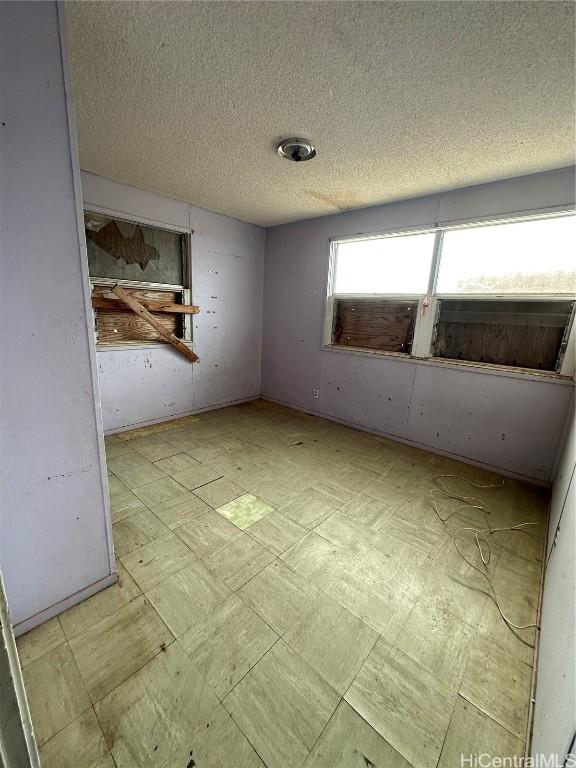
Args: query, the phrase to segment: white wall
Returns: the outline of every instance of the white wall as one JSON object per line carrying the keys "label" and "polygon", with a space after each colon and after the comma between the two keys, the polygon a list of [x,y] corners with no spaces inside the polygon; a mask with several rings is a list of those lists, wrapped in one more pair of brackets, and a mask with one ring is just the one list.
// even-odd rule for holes
{"label": "white wall", "polygon": [[[546,482],[551,480],[553,464],[573,384],[530,375],[494,373],[448,364],[393,359],[377,355],[321,349],[329,254],[329,238],[442,223],[556,207],[574,206],[574,168],[565,169],[276,227],[267,230],[266,251],[262,389],[263,396],[325,416],[514,474]],[[320,389],[319,399],[313,399],[313,388]]]}
{"label": "white wall", "polygon": [[564,759],[576,733],[576,563],[574,555],[576,546],[576,484],[575,469],[576,463],[574,414],[572,413],[571,423],[553,487],[548,537],[548,546],[542,610],[532,748],[532,755],[543,754],[557,754],[559,758],[558,765],[564,765]]}
{"label": "white wall", "polygon": [[114,580],[105,476],[103,472],[103,441],[98,399],[93,338],[88,326],[88,288],[84,238],[78,224],[80,194],[75,138],[68,110],[57,4],[53,2],[0,2],[2,97],[1,214],[0,357],[2,385],[0,399],[1,424],[0,463],[2,474],[0,529],[0,559],[10,611],[18,633],[33,626]]}
{"label": "white wall", "polygon": [[194,349],[201,359],[193,365],[165,344],[144,344],[139,347],[98,348],[97,355],[104,424],[106,432],[254,398],[260,394],[262,303],[265,231],[258,227],[87,173],[82,173],[83,200],[86,206],[109,210],[121,216],[143,220],[169,227],[192,229],[192,302],[201,306],[201,312],[193,318]]}

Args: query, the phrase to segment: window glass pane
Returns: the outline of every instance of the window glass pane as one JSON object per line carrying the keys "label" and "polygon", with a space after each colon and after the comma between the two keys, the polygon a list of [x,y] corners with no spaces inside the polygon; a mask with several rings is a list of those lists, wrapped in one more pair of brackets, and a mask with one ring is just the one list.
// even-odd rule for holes
{"label": "window glass pane", "polygon": [[337,244],[336,256],[334,294],[363,293],[405,294],[422,295],[426,294],[429,279],[435,236],[433,232],[423,234],[378,238],[369,240],[342,242]]}
{"label": "window glass pane", "polygon": [[514,294],[563,293],[572,294],[576,292],[575,248],[576,244],[576,216],[563,217],[446,231],[443,240],[437,290],[441,294],[460,293],[483,294],[507,293]]}
{"label": "window glass pane", "polygon": [[85,211],[84,218],[90,276],[125,280],[183,286],[182,235],[161,229],[115,219]]}

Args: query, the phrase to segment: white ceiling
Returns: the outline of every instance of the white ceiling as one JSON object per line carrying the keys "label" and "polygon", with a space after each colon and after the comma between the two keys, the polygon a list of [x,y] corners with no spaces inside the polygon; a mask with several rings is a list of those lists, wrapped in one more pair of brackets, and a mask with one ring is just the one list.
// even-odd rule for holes
{"label": "white ceiling", "polygon": [[[82,169],[264,226],[565,166],[574,163],[574,4],[570,2],[472,2],[389,2],[90,2],[67,2],[70,56]],[[311,139],[317,148],[317,158],[304,164],[279,159],[274,149],[279,138],[296,135]]]}

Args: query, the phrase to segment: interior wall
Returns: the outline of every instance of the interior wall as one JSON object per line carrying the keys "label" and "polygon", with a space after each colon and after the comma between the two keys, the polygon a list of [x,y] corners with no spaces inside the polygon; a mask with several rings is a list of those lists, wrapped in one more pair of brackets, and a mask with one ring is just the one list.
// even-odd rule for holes
{"label": "interior wall", "polygon": [[572,417],[553,486],[548,536],[548,545],[541,622],[532,749],[532,755],[558,755],[557,765],[564,765],[570,745],[575,755],[576,717],[576,566],[574,555],[576,540],[576,439],[574,413],[572,403]]}
{"label": "interior wall", "polygon": [[[574,207],[574,167],[559,170],[275,227],[267,230],[266,249],[262,389],[263,396],[310,412],[521,476],[545,482],[552,480],[552,470],[573,384],[540,376],[488,372],[472,367],[400,359],[343,350],[322,349],[330,238],[453,222],[551,208]],[[313,389],[319,389],[319,398],[314,400]]]}
{"label": "interior wall", "polygon": [[102,431],[93,339],[88,324],[88,287],[84,238],[79,226],[80,198],[78,161],[61,44],[59,10],[56,2],[0,2],[2,105],[1,203],[0,358],[2,385],[0,395],[0,463],[2,470],[0,529],[0,559],[11,616],[18,633],[37,624],[116,579],[110,532]]}
{"label": "interior wall", "polygon": [[105,431],[112,431],[255,398],[260,393],[263,284],[265,231],[261,228],[84,172],[82,176],[83,201],[86,206],[109,210],[122,217],[139,219],[167,227],[192,229],[192,303],[200,305],[201,312],[193,317],[193,348],[201,360],[193,365],[166,344],[151,343],[134,346],[96,348]]}

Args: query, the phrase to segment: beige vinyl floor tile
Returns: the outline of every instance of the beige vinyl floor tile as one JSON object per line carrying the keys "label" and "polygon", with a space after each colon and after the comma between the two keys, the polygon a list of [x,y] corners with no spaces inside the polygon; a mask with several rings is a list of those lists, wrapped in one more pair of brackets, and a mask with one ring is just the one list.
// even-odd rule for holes
{"label": "beige vinyl floor tile", "polygon": [[[524,742],[514,736],[508,731],[492,719],[464,699],[458,696],[439,762],[437,768],[454,768],[462,765],[462,755],[466,760],[483,755],[489,755],[491,759],[524,757]],[[501,761],[501,765],[508,764]]]}
{"label": "beige vinyl floor tile", "polygon": [[402,629],[395,643],[395,647],[410,657],[430,673],[436,676],[446,689],[457,690],[461,682],[467,657],[468,649],[473,630],[445,611],[419,600]]}
{"label": "beige vinyl floor tile", "polygon": [[215,692],[222,699],[237,684],[278,639],[276,633],[237,596],[233,595],[216,607],[205,620],[188,630],[178,641]]}
{"label": "beige vinyl floor tile", "polygon": [[211,511],[190,522],[178,527],[176,531],[177,535],[198,557],[205,559],[218,552],[235,539],[241,536],[243,532],[215,511]]}
{"label": "beige vinyl floor tile", "polygon": [[39,746],[42,745],[92,707],[91,702],[72,653],[67,644],[63,644],[29,664],[23,671],[23,676],[36,739]]}
{"label": "beige vinyl floor tile", "polygon": [[206,484],[194,490],[194,492],[197,496],[212,507],[217,508],[232,502],[245,493],[244,489],[234,482],[227,478],[223,477]]}
{"label": "beige vinyl floor tile", "polygon": [[325,679],[337,692],[343,695],[354,678],[378,639],[378,633],[332,600],[325,600],[318,603],[315,610],[309,613],[299,622],[291,627],[284,636],[285,642]]}
{"label": "beige vinyl floor tile", "polygon": [[317,526],[313,531],[318,535],[360,557],[364,557],[374,550],[385,556],[389,556],[400,550],[403,546],[403,541],[385,532],[381,533],[371,529],[357,522],[342,512],[336,512]]}
{"label": "beige vinyl floor tile", "polygon": [[401,652],[392,649],[380,639],[368,657],[344,698],[381,736],[415,768],[435,768],[438,760],[449,724],[456,696],[441,685],[438,679]]}
{"label": "beige vinyl floor tile", "polygon": [[[493,599],[489,597],[486,601],[484,612],[481,619],[479,632],[492,643],[506,651],[519,660],[533,666],[535,650],[536,636],[536,628],[529,628],[521,630],[510,628],[503,620]],[[501,603],[505,614],[513,623],[519,626],[524,626],[534,622],[533,609],[524,605],[520,605],[513,601],[507,599]]]}
{"label": "beige vinyl floor tile", "polygon": [[131,454],[124,454],[109,461],[108,465],[118,479],[131,490],[133,490],[142,485],[151,483],[166,476],[166,473],[162,471],[152,463],[133,450]]}
{"label": "beige vinyl floor tile", "polygon": [[165,647],[172,642],[174,638],[153,608],[142,595],[121,608],[117,612],[95,624],[85,632],[75,636],[69,641],[72,652],[92,701],[96,702],[131,675]]}
{"label": "beige vinyl floor tile", "polygon": [[480,627],[488,598],[487,596],[488,584],[479,576],[460,575],[432,562],[426,574],[426,582],[423,589],[422,600],[453,615],[461,621],[476,629]]}
{"label": "beige vinyl floor tile", "polygon": [[199,517],[207,512],[211,511],[211,507],[204,502],[191,492],[185,491],[184,493],[158,504],[150,504],[150,509],[166,526],[172,530]]}
{"label": "beige vinyl floor tile", "polygon": [[357,493],[361,492],[379,477],[374,473],[358,467],[351,466],[346,470],[338,475],[335,481],[342,487],[350,491]]}
{"label": "beige vinyl floor tile", "polygon": [[243,533],[226,546],[213,554],[205,560],[207,567],[233,590],[237,590],[274,560],[275,555],[245,534]]}
{"label": "beige vinyl floor tile", "polygon": [[129,488],[116,476],[113,475],[108,477],[108,489],[110,498],[117,497],[129,493]]}
{"label": "beige vinyl floor tile", "polygon": [[392,536],[398,540],[405,542],[429,555],[433,553],[443,542],[447,535],[441,527],[433,529],[424,526],[417,521],[403,517],[401,512],[397,512],[394,516],[382,522],[379,531],[383,534]]}
{"label": "beige vinyl floor tile", "polygon": [[129,443],[125,441],[121,441],[120,439],[112,440],[119,437],[116,435],[113,435],[105,437],[105,453],[107,462],[119,456],[127,453],[129,454],[133,452]]}
{"label": "beige vinyl floor tile", "polygon": [[342,506],[341,512],[360,524],[378,530],[388,520],[395,514],[397,507],[393,504],[389,504],[365,494],[359,494]]}
{"label": "beige vinyl floor tile", "polygon": [[283,515],[279,511],[275,511],[267,515],[257,522],[251,525],[247,530],[248,535],[256,540],[276,555],[280,555],[301,539],[308,533],[308,529],[304,528]]}
{"label": "beige vinyl floor tile", "polygon": [[340,699],[339,694],[314,670],[280,639],[276,644],[240,682],[224,700],[224,705],[255,748],[269,768],[299,768],[308,755],[334,711]]}
{"label": "beige vinyl floor tile", "polygon": [[408,506],[410,502],[410,498],[404,493],[393,487],[381,478],[376,478],[363,490],[363,494],[367,495],[385,504],[396,512]]}
{"label": "beige vinyl floor tile", "polygon": [[467,662],[460,689],[461,696],[481,710],[520,739],[524,739],[526,732],[532,674],[532,668],[505,651],[494,645],[484,637],[476,635],[471,643]]}
{"label": "beige vinyl floor tile", "polygon": [[173,445],[168,442],[162,441],[158,436],[149,436],[134,439],[130,443],[131,448],[142,455],[148,460],[154,462],[175,455],[179,450]]}
{"label": "beige vinyl floor tile", "polygon": [[[410,764],[398,753],[351,707],[343,700],[339,705],[305,762],[303,768],[411,768]],[[458,768],[459,764],[455,762],[450,768]]]}
{"label": "beige vinyl floor tile", "polygon": [[221,704],[212,714],[210,718],[203,727],[194,732],[194,736],[188,750],[188,745],[175,752],[172,757],[160,768],[183,768],[190,765],[193,759],[193,765],[203,768],[266,768],[250,743]]}
{"label": "beige vinyl floor tile", "polygon": [[177,535],[171,534],[164,538],[156,540],[123,557],[122,562],[131,576],[142,591],[146,591],[178,571],[196,559],[195,555]]}
{"label": "beige vinyl floor tile", "polygon": [[248,489],[267,503],[279,509],[287,505],[297,497],[300,491],[293,482],[280,478],[276,480],[269,479],[256,484]]}
{"label": "beige vinyl floor tile", "polygon": [[314,532],[310,532],[281,555],[281,559],[292,569],[305,576],[312,578],[329,568],[332,562],[339,559],[343,552],[339,547]]}
{"label": "beige vinyl floor tile", "polygon": [[196,489],[221,477],[220,473],[204,465],[200,465],[197,467],[190,467],[186,470],[177,472],[173,474],[174,480],[187,489],[191,491]]}
{"label": "beige vinyl floor tile", "polygon": [[241,495],[217,508],[217,512],[222,515],[240,529],[244,530],[266,517],[275,511],[273,507],[252,494],[247,494]]}
{"label": "beige vinyl floor tile", "polygon": [[169,534],[170,531],[150,510],[146,509],[136,513],[125,519],[113,524],[113,535],[115,555],[121,557],[155,540]]}
{"label": "beige vinyl floor tile", "polygon": [[150,482],[135,489],[134,490],[135,495],[148,507],[156,504],[160,504],[173,498],[176,498],[182,495],[186,495],[186,489],[170,477],[164,477],[160,479]]}
{"label": "beige vinyl floor tile", "polygon": [[332,503],[333,499],[326,494],[313,488],[301,494],[286,505],[279,508],[283,515],[294,521],[296,523],[311,529],[335,512],[337,508],[336,504]]}
{"label": "beige vinyl floor tile", "polygon": [[52,650],[66,642],[66,638],[59,621],[58,617],[54,617],[41,625],[24,634],[17,638],[17,647],[20,664],[22,668],[45,655]]}
{"label": "beige vinyl floor tile", "polygon": [[249,581],[238,591],[238,595],[278,634],[282,635],[308,613],[315,610],[319,602],[327,598],[311,585],[307,578],[295,572],[280,560],[276,560]]}
{"label": "beige vinyl floor tile", "polygon": [[197,461],[186,453],[178,452],[166,458],[154,462],[156,466],[167,474],[171,476],[181,472],[185,472],[190,469],[198,469],[202,467],[201,463]]}
{"label": "beige vinyl floor tile", "polygon": [[[206,724],[218,706],[218,699],[185,653],[174,643],[117,687],[97,704],[95,709],[107,741],[110,745],[117,768],[156,768],[167,763],[174,753],[184,748],[188,755],[193,748],[197,731],[206,729]],[[189,761],[189,756],[186,761],[181,763],[181,768],[185,768]]]}
{"label": "beige vinyl floor tile", "polygon": [[[483,513],[444,499],[439,505],[445,524],[435,514],[429,493],[435,475],[455,474],[479,483],[500,483],[500,477],[467,465],[263,401],[257,401],[106,437],[111,512],[117,544],[119,581],[17,640],[35,727],[45,768],[290,768],[460,768],[460,755],[481,752],[504,756],[521,754],[528,719],[533,656],[534,629],[512,633],[501,619],[484,578],[462,560],[453,543],[455,530],[484,524]],[[517,623],[531,623],[536,614],[547,511],[548,492],[508,478],[500,488],[474,489],[453,478],[446,483],[489,503],[491,524],[498,528],[531,521],[534,527],[489,535],[493,553],[488,569],[504,611]],[[233,523],[217,510],[244,496],[258,498],[267,512],[260,520],[231,503]],[[474,535],[460,532],[457,540],[465,555],[480,566]]]}
{"label": "beige vinyl floor tile", "polygon": [[178,637],[191,628],[204,621],[211,612],[231,594],[231,590],[211,573],[200,560],[196,560],[146,592],[146,596],[174,635]]}
{"label": "beige vinyl floor tile", "polygon": [[503,550],[495,565],[493,583],[498,599],[504,604],[511,601],[527,611],[531,611],[531,621],[535,623],[539,594],[539,588],[542,564],[535,560],[530,561],[513,554],[507,550]]}
{"label": "beige vinyl floor tile", "polygon": [[115,768],[114,762],[105,740],[102,730],[93,709],[89,709],[82,715],[47,742],[40,749],[40,753],[42,768]]}
{"label": "beige vinyl floor tile", "polygon": [[85,631],[95,624],[109,616],[141,594],[141,590],[132,579],[121,562],[117,561],[118,581],[114,584],[60,614],[59,619],[65,634],[68,639]]}
{"label": "beige vinyl floor tile", "polygon": [[142,512],[148,508],[143,503],[132,491],[126,490],[127,492],[110,497],[110,505],[112,521],[114,523],[118,522],[138,512]]}

